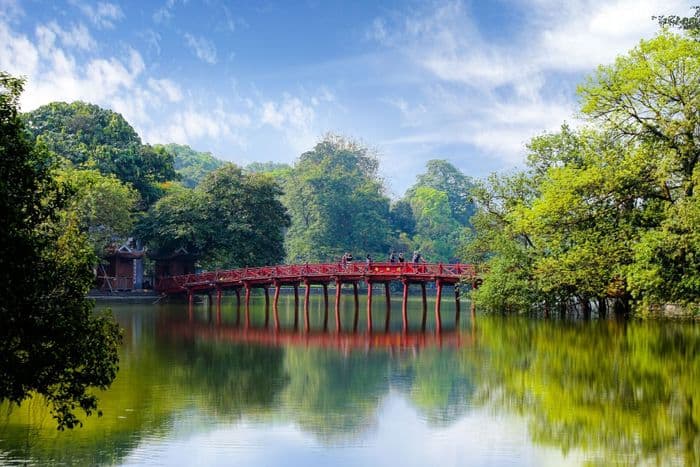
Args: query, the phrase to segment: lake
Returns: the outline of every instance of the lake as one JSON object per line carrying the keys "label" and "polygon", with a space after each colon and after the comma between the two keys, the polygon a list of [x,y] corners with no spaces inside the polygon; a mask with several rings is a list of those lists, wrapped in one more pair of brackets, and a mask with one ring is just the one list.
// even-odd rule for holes
{"label": "lake", "polygon": [[448,466],[453,465],[698,465],[700,461],[700,326],[694,323],[541,319],[480,315],[473,320],[464,304],[459,328],[455,329],[453,301],[443,299],[443,333],[435,334],[431,303],[426,333],[420,332],[421,305],[418,297],[409,302],[409,333],[402,334],[400,297],[393,302],[390,330],[384,333],[384,300],[380,293],[375,296],[374,333],[366,334],[364,298],[360,300],[359,332],[352,333],[354,308],[352,296],[344,295],[341,302],[341,333],[336,333],[332,299],[327,333],[323,331],[323,299],[318,293],[311,296],[309,333],[303,331],[303,312],[299,316],[299,329],[294,331],[294,297],[283,293],[279,304],[280,326],[275,330],[271,310],[267,329],[263,296],[252,296],[248,328],[244,310],[237,311],[234,298],[225,296],[220,313],[199,302],[190,312],[186,304],[108,304],[125,332],[118,376],[111,388],[99,396],[103,417],[88,417],[83,428],[59,432],[41,400],[34,399],[15,409],[0,405],[0,464],[237,465],[333,466],[356,465]]}

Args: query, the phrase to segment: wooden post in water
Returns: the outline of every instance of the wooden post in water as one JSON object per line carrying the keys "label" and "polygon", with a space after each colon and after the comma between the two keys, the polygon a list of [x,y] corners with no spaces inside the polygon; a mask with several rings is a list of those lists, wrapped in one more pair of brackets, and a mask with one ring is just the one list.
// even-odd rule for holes
{"label": "wooden post in water", "polygon": [[437,278],[436,283],[436,295],[435,310],[436,330],[438,333],[441,332],[441,310],[440,312],[441,303],[442,287],[443,285],[441,280]]}
{"label": "wooden post in water", "polygon": [[354,312],[353,331],[356,332],[358,331],[359,313],[359,303],[358,290],[358,286],[357,282],[353,282],[354,300]]}
{"label": "wooden post in water", "polygon": [[372,323],[372,295],[373,289],[372,284],[368,279],[367,284],[368,291],[367,289],[367,329],[370,334],[373,326]]}
{"label": "wooden post in water", "polygon": [[273,305],[274,321],[275,330],[279,330],[280,322],[279,324],[279,319],[278,304],[280,292],[280,286],[281,286],[279,282],[275,282],[275,293],[273,301]]}
{"label": "wooden post in water", "polygon": [[340,311],[340,303],[342,288],[342,282],[336,278],[335,302],[335,309],[334,307],[336,326],[336,331],[338,334],[341,330]]}
{"label": "wooden post in water", "polygon": [[388,281],[384,283],[385,289],[386,308],[385,329],[385,333],[389,332],[390,325],[391,305],[390,284]]}
{"label": "wooden post in water", "polygon": [[421,282],[422,302],[422,316],[421,331],[425,331],[426,327],[427,315],[427,306],[426,289],[425,282]]}
{"label": "wooden post in water", "polygon": [[327,331],[328,325],[328,316],[329,312],[328,301],[328,286],[327,282],[322,284],[323,289],[324,301],[324,310],[323,327],[323,331]]}
{"label": "wooden post in water", "polygon": [[305,285],[304,308],[304,328],[305,332],[309,332],[310,328],[309,315],[309,310],[310,288],[310,283],[307,281],[305,281]]}
{"label": "wooden post in water", "polygon": [[407,301],[408,301],[409,283],[407,280],[403,280],[403,285],[402,308],[402,322],[403,324],[402,329],[405,334],[408,330],[408,319],[407,310],[408,306]]}

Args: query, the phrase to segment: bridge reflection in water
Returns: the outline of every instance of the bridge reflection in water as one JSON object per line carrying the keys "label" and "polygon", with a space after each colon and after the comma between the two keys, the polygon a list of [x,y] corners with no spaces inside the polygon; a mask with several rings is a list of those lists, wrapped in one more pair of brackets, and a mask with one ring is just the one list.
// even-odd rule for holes
{"label": "bridge reflection in water", "polygon": [[384,286],[386,305],[385,333],[389,330],[391,314],[391,303],[390,284],[395,281],[403,284],[402,316],[403,332],[407,332],[409,327],[407,307],[410,284],[417,284],[421,286],[422,305],[421,330],[425,332],[427,316],[426,284],[434,283],[436,292],[435,307],[435,328],[438,333],[442,331],[441,299],[444,285],[453,287],[455,300],[455,324],[459,328],[460,310],[459,283],[477,287],[481,280],[472,264],[376,263],[368,265],[360,263],[340,264],[332,263],[327,264],[288,265],[216,271],[164,278],[158,282],[157,289],[164,295],[186,294],[191,308],[195,294],[207,294],[211,306],[212,294],[216,294],[217,309],[220,309],[223,294],[227,289],[235,292],[238,308],[241,302],[240,291],[245,290],[245,323],[247,327],[251,321],[249,311],[251,290],[255,288],[263,289],[265,297],[266,320],[265,326],[269,325],[269,289],[274,286],[274,298],[273,305],[275,329],[279,330],[278,302],[281,287],[292,287],[294,294],[294,328],[298,328],[299,312],[299,286],[304,285],[304,330],[309,333],[309,298],[312,285],[321,286],[323,290],[324,308],[323,330],[328,330],[328,287],[332,282],[335,286],[335,314],[336,332],[341,332],[340,301],[343,284],[352,285],[354,296],[354,308],[353,331],[357,331],[359,312],[358,283],[363,282],[367,284],[367,331],[373,333],[372,306],[374,286],[379,283]]}

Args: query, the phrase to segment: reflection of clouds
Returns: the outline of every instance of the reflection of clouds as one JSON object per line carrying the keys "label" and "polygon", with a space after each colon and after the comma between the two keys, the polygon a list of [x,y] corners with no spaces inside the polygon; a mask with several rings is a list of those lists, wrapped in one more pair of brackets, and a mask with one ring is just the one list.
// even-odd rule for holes
{"label": "reflection of clouds", "polygon": [[[426,423],[403,395],[391,391],[379,409],[377,426],[370,436],[344,444],[326,446],[294,424],[283,421],[269,422],[255,422],[245,419],[238,423],[220,426],[204,432],[195,433],[189,432],[166,440],[146,438],[124,461],[124,465],[152,464],[177,465],[281,465],[287,466],[326,465],[338,466],[353,465],[449,466],[454,465],[518,465],[523,466],[578,465],[583,459],[573,454],[564,457],[555,450],[533,446],[523,421],[516,418],[495,416],[486,410],[470,411],[449,427],[433,427]],[[193,416],[189,422],[196,426],[204,425]]]}

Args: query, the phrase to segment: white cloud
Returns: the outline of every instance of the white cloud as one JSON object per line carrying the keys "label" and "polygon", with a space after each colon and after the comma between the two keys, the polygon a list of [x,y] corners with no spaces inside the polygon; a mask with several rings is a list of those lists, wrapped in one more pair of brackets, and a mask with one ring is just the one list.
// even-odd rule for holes
{"label": "white cloud", "polygon": [[602,1],[584,0],[565,2],[550,0],[514,0],[515,5],[529,13],[508,41],[494,41],[481,32],[467,5],[459,1],[436,4],[416,12],[376,19],[369,26],[367,36],[404,60],[405,73],[417,78],[418,83],[409,94],[382,99],[386,104],[400,111],[405,126],[411,126],[411,132],[403,131],[383,142],[389,146],[426,145],[430,148],[447,145],[470,145],[483,154],[498,158],[503,165],[511,166],[522,161],[526,143],[533,135],[556,130],[565,120],[572,121],[576,107],[572,83],[567,82],[568,93],[560,94],[553,85],[561,83],[562,75],[571,81],[633,47],[643,37],[651,37],[658,28],[651,15],[683,12],[690,9],[686,0],[620,0]]}
{"label": "white cloud", "polygon": [[157,93],[164,95],[171,102],[179,102],[182,98],[182,93],[180,88],[177,84],[170,80],[166,79],[159,79],[149,78],[148,83],[149,87]]}
{"label": "white cloud", "polygon": [[156,23],[160,23],[168,20],[173,17],[172,11],[175,5],[176,0],[166,0],[165,4],[162,7],[155,11],[152,17]]}
{"label": "white cloud", "polygon": [[97,44],[87,28],[82,24],[74,25],[69,29],[64,29],[58,25],[54,20],[47,24],[37,26],[36,33],[44,48],[52,47],[56,38],[60,39],[61,43],[68,48],[75,48],[88,51],[96,48]]}
{"label": "white cloud", "polygon": [[197,37],[185,32],[184,36],[188,46],[200,60],[210,64],[217,64],[217,51],[214,43],[203,37]]}
{"label": "white cloud", "polygon": [[79,8],[84,15],[89,18],[93,24],[100,28],[113,28],[116,22],[124,18],[124,14],[119,5],[107,2],[85,3],[78,0],[71,0],[70,3]]}

